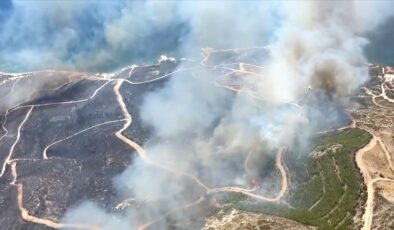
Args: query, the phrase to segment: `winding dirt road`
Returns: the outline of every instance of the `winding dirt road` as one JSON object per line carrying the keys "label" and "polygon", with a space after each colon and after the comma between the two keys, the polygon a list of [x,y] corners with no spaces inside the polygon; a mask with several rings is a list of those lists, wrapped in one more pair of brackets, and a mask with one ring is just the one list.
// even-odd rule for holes
{"label": "winding dirt road", "polygon": [[21,134],[21,130],[24,125],[28,119],[34,108],[32,105],[26,114],[24,119],[20,124],[17,130],[17,135],[15,141],[11,147],[9,151],[9,153],[6,159],[3,164],[2,169],[0,173],[0,177],[2,177],[3,176],[7,165],[10,163],[11,157],[13,153],[15,147],[19,141],[20,139]]}
{"label": "winding dirt road", "polygon": [[374,198],[375,197],[374,194],[375,193],[374,188],[374,183],[381,181],[385,181],[387,182],[394,183],[394,180],[386,178],[382,178],[378,177],[380,178],[375,178],[368,182],[367,185],[367,193],[368,195],[364,213],[363,218],[364,223],[363,228],[363,230],[370,230],[372,225],[373,214]]}
{"label": "winding dirt road", "polygon": [[111,124],[123,121],[125,121],[125,119],[121,119],[117,120],[109,121],[97,124],[87,128],[79,131],[67,137],[56,141],[46,146],[44,150],[42,156],[43,154],[43,159],[49,159],[47,155],[47,153],[48,149],[55,145],[67,140],[81,134],[90,130],[104,125]]}
{"label": "winding dirt road", "polygon": [[[116,136],[136,151],[139,156],[143,160],[148,164],[158,168],[164,170],[174,173],[178,175],[187,177],[193,181],[205,190],[207,194],[221,193],[224,192],[237,193],[241,193],[262,201],[275,202],[279,201],[283,197],[287,190],[288,186],[288,182],[286,172],[282,164],[282,157],[285,151],[285,148],[281,148],[278,152],[276,159],[276,165],[279,170],[282,177],[282,182],[281,189],[277,195],[272,198],[253,193],[254,189],[248,189],[237,187],[210,188],[199,180],[196,176],[190,174],[177,169],[166,166],[159,162],[155,161],[148,156],[143,148],[137,143],[131,140],[127,137],[123,135],[123,132],[131,125],[132,121],[132,117],[128,110],[121,93],[120,92],[120,88],[125,81],[124,79],[119,79],[114,87],[114,91],[118,102],[124,116],[125,123],[122,128],[115,133]],[[138,227],[139,230],[145,229],[158,221],[164,217],[158,217],[160,218],[151,221]],[[190,205],[194,205],[197,201],[190,204]],[[171,213],[167,213],[163,216],[169,215]],[[169,211],[172,213],[173,211]]]}
{"label": "winding dirt road", "polygon": [[153,225],[164,219],[166,217],[174,213],[185,210],[192,207],[197,205],[205,200],[204,196],[200,196],[200,198],[193,202],[185,205],[181,207],[174,209],[159,217],[151,221],[141,225],[137,227],[137,230],[143,230],[147,229]]}
{"label": "winding dirt road", "polygon": [[[394,180],[387,178],[378,177],[376,178],[372,178],[363,160],[363,155],[367,152],[374,148],[378,144],[379,144],[385,155],[390,169],[394,172],[394,168],[391,156],[387,148],[381,139],[371,131],[364,128],[358,127],[370,133],[373,137],[367,145],[361,149],[356,153],[356,162],[363,176],[365,185],[367,186],[367,201],[366,201],[364,213],[362,218],[363,222],[363,230],[370,230],[372,226],[373,215],[373,211],[375,192],[374,185],[376,182],[383,181],[393,183]],[[380,87],[382,91],[380,95],[376,95],[369,89],[365,87],[363,88],[367,94],[367,95],[371,96],[372,101],[376,106],[384,108],[389,108],[386,106],[381,105],[376,102],[375,98],[380,97],[393,104],[394,100],[389,98],[386,93],[384,85],[388,80],[385,76],[385,80],[381,83]]]}
{"label": "winding dirt road", "polygon": [[[372,133],[370,133],[373,137],[367,145],[361,149],[357,151],[356,156],[356,162],[362,174],[364,179],[364,183],[366,184],[367,188],[367,199],[364,212],[362,219],[364,224],[363,225],[363,230],[370,230],[372,225],[373,214],[374,196],[375,191],[374,190],[374,183],[380,181],[385,181],[394,182],[394,180],[389,179],[380,177],[372,178],[363,160],[363,155],[372,149],[379,143],[379,144],[386,155],[389,154],[385,146],[381,140]],[[390,157],[386,157],[391,169],[392,162]]]}
{"label": "winding dirt road", "polygon": [[[10,165],[12,175],[14,180],[9,184],[17,189],[16,198],[21,217],[24,221],[33,223],[40,224],[53,228],[58,229],[64,228],[86,230],[100,230],[101,228],[92,225],[76,224],[69,224],[57,223],[51,220],[34,216],[30,214],[28,210],[23,207],[23,186],[21,183],[17,183],[17,159],[12,159],[12,155],[16,146],[20,139],[21,135],[21,131],[23,127],[32,113],[34,108],[37,107],[65,104],[71,104],[78,103],[90,100],[94,98],[97,94],[104,86],[110,82],[108,79],[107,82],[103,84],[95,90],[91,96],[85,99],[70,101],[59,102],[42,104],[35,104],[29,105],[17,106],[6,111],[5,118],[2,127],[5,133],[0,139],[0,140],[9,133],[5,126],[7,122],[8,114],[12,111],[23,108],[30,107],[23,120],[19,125],[17,129],[17,133],[16,138],[13,144],[10,149],[7,157],[3,164],[2,169],[0,173],[0,177],[3,177],[7,165]],[[65,140],[88,130],[104,124],[99,124],[81,131],[64,139]],[[48,159],[45,151],[44,159]],[[116,122],[114,121],[104,123],[106,124]],[[23,160],[34,160],[32,159],[20,159]],[[51,146],[54,144],[53,142]]]}
{"label": "winding dirt road", "polygon": [[[124,79],[119,79],[108,77],[97,77],[97,79],[105,81],[105,83],[99,86],[88,98],[77,100],[40,104],[22,105],[17,106],[6,111],[5,120],[2,125],[5,133],[0,139],[7,135],[8,131],[5,126],[9,112],[22,108],[30,108],[26,115],[24,120],[19,125],[16,139],[11,148],[1,170],[0,177],[4,174],[7,165],[10,165],[13,181],[9,184],[16,188],[17,192],[17,201],[21,216],[25,221],[45,225],[54,228],[67,228],[95,230],[100,228],[96,226],[89,226],[81,224],[69,224],[57,223],[49,219],[37,217],[30,214],[23,206],[23,185],[17,182],[17,159],[11,159],[15,147],[19,141],[21,134],[21,130],[27,121],[33,110],[36,107],[71,104],[84,102],[93,99],[98,93],[102,89],[111,82],[115,81],[114,92],[118,103],[122,111],[124,118],[117,120],[100,123],[77,132],[65,138],[56,141],[46,146],[43,152],[43,159],[49,159],[47,152],[52,146],[95,128],[104,125],[117,122],[125,122],[122,128],[115,133],[114,135],[136,151],[140,158],[148,164],[157,168],[188,178],[206,191],[199,199],[178,209],[172,210],[158,218],[140,226],[139,229],[146,229],[172,213],[194,206],[205,200],[205,195],[225,192],[230,193],[241,193],[259,200],[271,202],[277,202],[284,196],[288,188],[288,181],[286,172],[283,166],[282,159],[285,152],[285,148],[279,149],[276,158],[276,166],[279,170],[282,178],[281,188],[275,197],[268,197],[254,193],[256,188],[248,189],[233,186],[218,188],[210,188],[206,185],[197,177],[181,170],[167,166],[150,158],[142,147],[137,143],[124,136],[123,133],[132,123],[132,117],[128,110],[120,91],[121,86],[125,82],[132,84],[140,84],[149,83],[172,75],[176,72],[201,69],[203,67],[199,66],[176,71],[162,76],[158,78],[144,82],[134,82]],[[23,76],[16,75],[13,80],[17,80]],[[243,67],[240,65],[240,70],[231,70],[234,71],[242,71]],[[214,68],[220,68],[221,65],[211,67]],[[34,160],[32,159],[19,159],[22,160]]]}
{"label": "winding dirt road", "polygon": [[119,93],[120,88],[124,81],[123,79],[119,80],[118,80],[114,87],[114,89],[119,105],[120,106],[124,116],[125,121],[126,121],[123,127],[118,131],[115,134],[118,138],[134,149],[135,149],[138,154],[146,163],[154,166],[161,169],[172,172],[179,175],[185,176],[191,179],[197,183],[199,185],[206,190],[208,189],[199,179],[194,176],[179,170],[164,166],[164,165],[149,158],[144,149],[137,143],[124,136],[123,133],[131,124],[132,120],[132,118],[130,114],[127,109],[126,105],[120,92]]}
{"label": "winding dirt road", "polygon": [[200,186],[206,190],[208,194],[216,193],[221,192],[232,192],[243,193],[250,196],[255,198],[266,201],[277,201],[284,195],[287,188],[287,178],[286,173],[282,165],[282,155],[285,148],[281,148],[278,152],[276,160],[276,164],[282,176],[282,185],[281,189],[279,193],[275,198],[271,198],[251,193],[252,189],[247,189],[235,187],[210,188],[203,183],[195,176],[177,169],[165,166],[158,162],[156,162],[147,155],[145,151],[140,145],[123,135],[123,131],[127,129],[131,125],[132,119],[130,114],[127,109],[122,96],[120,92],[120,88],[124,81],[125,80],[121,79],[115,84],[114,89],[120,107],[121,107],[124,117],[126,121],[122,129],[116,132],[116,136],[137,151],[138,155],[147,163],[161,169],[172,172],[179,175],[185,176],[189,178],[195,182]]}
{"label": "winding dirt road", "polygon": [[364,153],[368,152],[369,151],[376,146],[377,142],[377,140],[373,135],[373,137],[368,144],[356,152],[356,162],[364,178],[364,180],[366,184],[371,180],[371,176],[364,163],[363,159]]}
{"label": "winding dirt road", "polygon": [[385,90],[384,83],[385,85],[388,81],[388,80],[386,77],[385,80],[381,85],[381,92],[382,90],[381,96],[386,100],[392,103],[394,103],[394,99],[389,98],[386,93],[386,88]]}
{"label": "winding dirt road", "polygon": [[251,190],[246,189],[238,187],[226,187],[209,189],[208,194],[218,193],[222,192],[226,192],[241,193],[249,196],[258,200],[272,202],[276,202],[280,200],[285,194],[287,190],[288,186],[288,181],[287,177],[286,172],[282,164],[282,157],[284,153],[286,150],[286,148],[281,148],[278,152],[276,159],[276,166],[279,170],[282,178],[281,189],[276,196],[272,198],[252,193],[253,189]]}
{"label": "winding dirt road", "polygon": [[19,208],[22,219],[28,222],[30,222],[44,225],[53,228],[57,229],[64,228],[74,229],[87,230],[100,230],[100,228],[95,226],[91,226],[80,224],[66,224],[53,222],[52,220],[41,218],[31,215],[30,214],[27,209],[26,210],[23,206],[23,186],[21,183],[17,183],[17,177],[16,162],[11,163],[11,171],[13,176],[13,180],[10,184],[15,187],[16,187],[17,191],[17,198],[18,208]]}

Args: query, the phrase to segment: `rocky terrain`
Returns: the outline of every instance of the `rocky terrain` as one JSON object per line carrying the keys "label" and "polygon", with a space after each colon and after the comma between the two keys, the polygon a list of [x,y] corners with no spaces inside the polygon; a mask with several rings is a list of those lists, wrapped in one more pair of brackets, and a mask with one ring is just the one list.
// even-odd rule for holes
{"label": "rocky terrain", "polygon": [[279,230],[280,229],[303,230],[315,229],[316,228],[306,226],[290,220],[284,218],[262,214],[258,214],[246,212],[241,212],[236,210],[232,210],[229,214],[225,215],[218,215],[211,218],[207,220],[206,224],[203,229],[206,230],[230,230],[243,229],[247,230],[258,229],[264,230],[265,229]]}

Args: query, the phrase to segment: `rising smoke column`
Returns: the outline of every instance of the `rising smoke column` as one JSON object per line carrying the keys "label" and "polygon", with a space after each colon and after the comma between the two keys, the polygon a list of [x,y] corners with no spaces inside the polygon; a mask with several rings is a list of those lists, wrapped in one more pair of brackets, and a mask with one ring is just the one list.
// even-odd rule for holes
{"label": "rising smoke column", "polygon": [[[358,2],[311,2],[285,2],[273,8],[273,15],[279,15],[271,49],[271,58],[267,66],[267,73],[255,82],[258,92],[265,100],[278,103],[289,102],[301,103],[310,86],[313,91],[300,110],[289,105],[256,107],[245,95],[234,95],[219,87],[214,87],[209,80],[215,77],[205,73],[198,75],[194,78],[186,75],[175,75],[167,83],[166,87],[152,93],[145,98],[141,106],[141,114],[144,122],[153,127],[155,134],[144,146],[149,156],[160,162],[170,162],[173,166],[199,176],[208,184],[218,186],[246,184],[239,161],[256,143],[265,145],[272,149],[291,144],[291,139],[296,138],[303,141],[307,145],[308,135],[318,129],[315,125],[327,120],[334,126],[342,117],[338,111],[346,102],[346,97],[367,80],[367,61],[363,54],[363,48],[368,41],[360,35],[366,30],[365,23],[369,23],[368,17],[362,17]],[[137,216],[156,218],[170,209],[179,207],[190,199],[187,183],[148,166],[138,157],[125,172],[115,179],[115,186],[122,188],[122,192],[141,199],[148,199],[158,205],[139,209],[130,213],[133,218],[127,217],[121,224],[135,226],[138,222]],[[242,43],[242,36],[230,30],[226,30],[228,21],[244,21],[238,15],[247,15],[252,18],[253,14],[239,13],[243,9],[235,6],[228,11],[220,11],[215,7],[226,5],[217,3],[213,5],[194,3],[181,4],[175,8],[190,25],[191,32],[185,37],[180,50],[186,55],[203,44],[220,45],[220,40],[224,40],[228,44],[234,46]],[[107,228],[111,229],[112,214],[101,211],[90,204],[69,211],[65,220],[71,222],[88,207],[99,213]],[[260,34],[254,33],[253,26],[245,30],[245,22],[232,27],[234,31],[247,32],[247,45],[257,45]],[[206,17],[216,19],[212,31],[203,23]],[[174,219],[187,219],[191,217],[185,213],[179,213]],[[306,131],[302,133],[296,132],[300,124]],[[166,223],[156,228],[166,229]],[[195,14],[189,10],[194,8],[198,9]],[[370,1],[368,7],[375,6]],[[259,3],[252,3],[260,7]]]}

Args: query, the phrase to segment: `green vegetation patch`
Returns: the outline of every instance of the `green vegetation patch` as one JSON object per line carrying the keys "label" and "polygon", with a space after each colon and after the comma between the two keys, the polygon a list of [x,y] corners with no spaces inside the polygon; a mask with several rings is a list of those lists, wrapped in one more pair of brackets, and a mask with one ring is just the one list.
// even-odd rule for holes
{"label": "green vegetation patch", "polygon": [[[287,204],[275,204],[258,202],[254,203],[249,199],[234,199],[233,207],[249,211],[267,213],[285,217],[305,224],[319,227],[319,229],[351,229],[353,225],[352,217],[355,215],[357,203],[360,198],[362,191],[362,179],[354,160],[356,151],[366,145],[372,137],[368,132],[358,129],[347,129],[342,131],[328,134],[318,137],[314,142],[312,150],[318,147],[322,151],[326,150],[324,154],[313,157],[309,154],[293,152],[286,153],[285,159],[293,185],[286,200]],[[335,151],[330,150],[330,147],[338,143],[340,147]]]}

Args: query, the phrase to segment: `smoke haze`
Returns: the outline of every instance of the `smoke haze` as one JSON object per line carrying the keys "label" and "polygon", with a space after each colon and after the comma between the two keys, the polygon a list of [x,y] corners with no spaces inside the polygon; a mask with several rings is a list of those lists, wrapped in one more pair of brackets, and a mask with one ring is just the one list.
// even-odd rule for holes
{"label": "smoke haze", "polygon": [[[236,38],[243,41],[242,46],[248,47],[264,41],[264,35],[272,29],[273,22],[269,4],[264,4],[233,2],[226,4],[215,1],[194,3],[190,1],[109,1],[100,2],[94,1],[31,1],[15,0],[1,8],[0,34],[0,70],[5,71],[23,71],[50,68],[71,69],[101,71],[106,70],[113,70],[127,64],[138,62],[151,62],[164,52],[180,53],[176,50],[182,50],[182,54],[193,51],[197,53],[199,48],[206,46],[231,48],[237,46],[236,39],[221,39],[221,36]],[[248,35],[252,29],[258,36]],[[250,13],[257,16],[248,17]],[[181,49],[182,45],[188,49]]]}
{"label": "smoke haze", "polygon": [[[147,62],[162,53],[170,53],[180,57],[190,57],[197,58],[201,48],[210,47],[216,49],[253,47],[269,45],[263,52],[269,52],[269,58],[261,63],[265,68],[263,73],[251,82],[255,94],[259,99],[255,100],[242,93],[237,94],[214,84],[212,79],[219,75],[214,71],[196,72],[196,76],[179,73],[173,75],[162,89],[152,92],[141,102],[140,109],[143,122],[154,130],[154,135],[143,145],[150,158],[196,176],[210,188],[226,186],[247,186],[250,180],[242,163],[250,151],[264,152],[263,158],[268,162],[280,147],[291,145],[293,139],[303,140],[303,145],[307,146],[310,135],[325,128],[338,126],[344,119],[341,107],[347,103],[346,96],[358,89],[368,78],[367,59],[363,52],[369,42],[364,34],[371,33],[390,17],[393,4],[388,1],[305,1],[300,2],[242,1],[116,1],[112,2],[80,1],[15,1],[0,11],[0,68],[4,70],[25,70],[45,68],[63,68],[102,71],[116,68],[134,62]],[[141,158],[135,158],[132,164],[120,175],[114,179],[114,185],[122,197],[129,197],[149,203],[136,209],[130,209],[127,214],[117,215],[95,204],[87,203],[74,207],[67,212],[64,221],[70,223],[83,223],[97,225],[106,229],[128,229],[142,224],[141,219],[151,220],[195,200],[201,192],[197,186],[192,186],[189,179],[175,176],[146,164]],[[186,220],[194,217],[183,212],[174,214],[173,219]],[[167,229],[167,223],[162,223],[154,229]]]}

